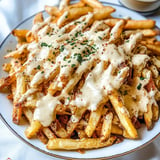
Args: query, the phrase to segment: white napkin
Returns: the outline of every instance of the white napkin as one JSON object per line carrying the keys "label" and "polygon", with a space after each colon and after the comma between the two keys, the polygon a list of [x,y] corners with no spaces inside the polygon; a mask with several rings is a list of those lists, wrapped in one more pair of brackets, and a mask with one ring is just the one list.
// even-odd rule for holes
{"label": "white napkin", "polygon": [[[15,26],[28,17],[44,9],[44,5],[54,5],[58,4],[58,0],[0,0],[0,44],[3,40]],[[58,158],[54,158],[44,154],[34,149],[27,145],[11,133],[5,125],[0,120],[0,160],[51,160],[55,160]],[[152,143],[146,147],[140,150],[125,156],[118,158],[115,159],[118,160],[129,160],[127,159],[133,160],[137,159],[138,160],[159,160],[160,158],[160,137],[159,137]],[[158,12],[157,15],[150,17],[158,21],[158,25],[160,28],[160,17]],[[107,0],[106,1],[114,3],[119,4],[118,0],[113,1]]]}

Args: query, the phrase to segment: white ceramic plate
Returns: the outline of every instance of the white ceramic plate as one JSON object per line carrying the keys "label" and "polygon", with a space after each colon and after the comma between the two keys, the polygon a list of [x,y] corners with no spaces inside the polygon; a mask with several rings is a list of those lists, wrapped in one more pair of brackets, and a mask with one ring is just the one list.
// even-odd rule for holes
{"label": "white ceramic plate", "polygon": [[[143,127],[138,131],[139,133],[139,137],[141,137],[137,140],[128,140],[126,139],[122,142],[118,144],[113,145],[109,147],[98,149],[90,150],[85,152],[85,154],[81,154],[75,151],[50,151],[46,149],[44,144],[42,144],[39,140],[33,139],[35,140],[29,140],[25,137],[24,132],[26,125],[20,125],[22,126],[15,125],[12,121],[12,105],[7,99],[5,94],[0,93],[0,116],[3,121],[12,132],[26,143],[30,145],[32,147],[46,154],[50,155],[54,157],[65,158],[75,158],[73,159],[80,158],[88,159],[90,158],[95,159],[93,158],[101,159],[99,158],[105,159],[117,157],[134,151],[141,148],[152,141],[154,139],[160,135],[160,120],[156,123],[154,127],[151,131],[147,131],[145,127]],[[16,42],[15,37],[13,37],[10,33],[2,43],[0,47],[0,67],[5,62],[7,61],[3,59],[3,57],[7,52],[7,50],[14,50],[15,48]],[[107,3],[104,2],[104,4],[113,6],[117,11],[112,15],[115,17],[124,17],[129,16],[133,18],[134,19],[145,19],[145,18],[137,13],[134,12],[120,6],[115,5]],[[18,25],[16,28],[23,28],[30,29],[32,24],[32,22],[34,15],[30,17]],[[1,77],[6,75],[2,70],[1,68],[0,70],[0,75]],[[44,15],[46,16],[45,12]]]}

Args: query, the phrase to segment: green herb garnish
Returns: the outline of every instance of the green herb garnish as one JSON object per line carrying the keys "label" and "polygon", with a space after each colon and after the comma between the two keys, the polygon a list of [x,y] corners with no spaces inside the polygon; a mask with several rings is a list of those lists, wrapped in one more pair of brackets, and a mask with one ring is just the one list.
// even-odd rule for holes
{"label": "green herb garnish", "polygon": [[144,80],[145,78],[144,77],[140,77],[140,80]]}
{"label": "green herb garnish", "polygon": [[140,90],[142,86],[142,84],[140,82],[137,87],[138,90]]}
{"label": "green herb garnish", "polygon": [[37,69],[41,70],[39,69],[41,68],[40,65],[39,66],[38,64]]}
{"label": "green herb garnish", "polygon": [[77,65],[73,64],[71,66],[72,68],[76,66]]}
{"label": "green herb garnish", "polygon": [[64,46],[63,44],[60,48],[60,52],[63,52],[64,50]]}

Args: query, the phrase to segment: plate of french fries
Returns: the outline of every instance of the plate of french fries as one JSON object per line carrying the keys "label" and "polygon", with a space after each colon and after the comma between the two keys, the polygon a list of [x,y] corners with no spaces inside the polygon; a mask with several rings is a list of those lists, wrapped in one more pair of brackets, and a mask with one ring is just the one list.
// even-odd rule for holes
{"label": "plate of french fries", "polygon": [[61,0],[59,6],[45,6],[45,10],[30,17],[16,27],[1,44],[0,57],[0,97],[1,105],[0,110],[1,118],[14,134],[32,147],[44,153],[55,157],[64,158],[98,158],[112,158],[129,153],[141,148],[152,141],[160,135],[160,122],[159,118],[160,102],[160,44],[159,37],[160,31],[156,26],[155,21],[150,19],[146,19],[137,13],[129,10],[120,6],[94,0],[83,0],[79,1]]}

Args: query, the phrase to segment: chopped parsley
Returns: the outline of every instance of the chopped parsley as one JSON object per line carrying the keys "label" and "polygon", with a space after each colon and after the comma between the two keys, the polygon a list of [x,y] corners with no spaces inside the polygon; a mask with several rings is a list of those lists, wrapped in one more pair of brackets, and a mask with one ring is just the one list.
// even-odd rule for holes
{"label": "chopped parsley", "polygon": [[44,42],[42,42],[41,45],[41,47],[45,46],[46,48],[48,45],[48,44]]}
{"label": "chopped parsley", "polygon": [[72,45],[77,44],[74,42],[72,43],[69,44]]}
{"label": "chopped parsley", "polygon": [[129,40],[126,40],[126,43],[129,43]]}
{"label": "chopped parsley", "polygon": [[81,65],[81,63],[83,60],[82,56],[80,55],[82,54],[78,54],[77,56],[77,60]]}
{"label": "chopped parsley", "polygon": [[41,70],[39,69],[41,68],[40,65],[39,66],[38,64],[37,69]]}
{"label": "chopped parsley", "polygon": [[144,77],[140,77],[140,80],[144,80],[145,78]]}
{"label": "chopped parsley", "polygon": [[45,72],[43,71],[40,73],[43,74]]}
{"label": "chopped parsley", "polygon": [[99,39],[102,40],[102,37],[98,36]]}
{"label": "chopped parsley", "polygon": [[55,55],[55,52],[54,51],[51,53]]}
{"label": "chopped parsley", "polygon": [[71,66],[72,68],[76,66],[77,65],[73,64]]}
{"label": "chopped parsley", "polygon": [[43,42],[41,43],[41,47],[51,47],[53,45],[48,45],[47,43]]}
{"label": "chopped parsley", "polygon": [[137,87],[138,90],[140,90],[142,86],[142,84],[140,82]]}
{"label": "chopped parsley", "polygon": [[64,46],[63,44],[60,48],[60,52],[63,52],[64,50]]}
{"label": "chopped parsley", "polygon": [[63,60],[66,61],[66,56],[64,56]]}

